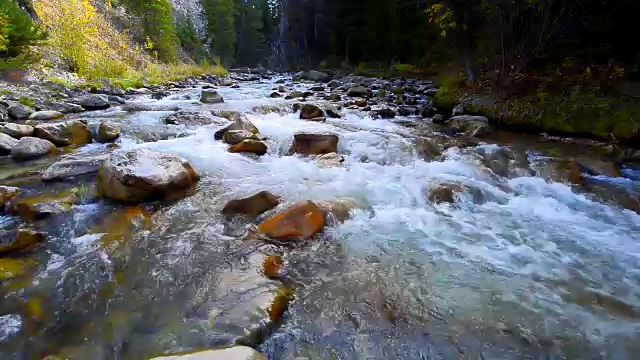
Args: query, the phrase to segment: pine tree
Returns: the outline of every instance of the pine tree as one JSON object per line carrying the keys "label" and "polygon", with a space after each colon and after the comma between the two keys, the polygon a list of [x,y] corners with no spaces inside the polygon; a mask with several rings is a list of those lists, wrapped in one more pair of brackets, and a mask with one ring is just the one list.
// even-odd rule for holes
{"label": "pine tree", "polygon": [[156,51],[160,59],[169,62],[173,62],[177,60],[176,48],[178,44],[178,39],[176,33],[176,29],[173,20],[173,8],[168,0],[124,0],[123,2],[139,17],[142,22],[144,28],[144,32],[151,41],[152,49]]}
{"label": "pine tree", "polygon": [[201,3],[207,23],[207,30],[209,38],[209,45],[210,51],[214,56],[219,58],[223,65],[227,66],[233,63],[234,59],[236,40],[235,17],[235,5],[234,0],[201,0]]}

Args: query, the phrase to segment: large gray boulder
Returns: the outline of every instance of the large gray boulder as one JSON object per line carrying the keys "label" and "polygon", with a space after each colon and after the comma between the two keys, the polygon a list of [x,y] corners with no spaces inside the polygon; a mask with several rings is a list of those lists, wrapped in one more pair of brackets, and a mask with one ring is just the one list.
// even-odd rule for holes
{"label": "large gray boulder", "polygon": [[467,136],[478,137],[485,136],[489,134],[491,130],[487,117],[481,116],[462,115],[451,117],[448,121],[450,127],[455,131],[463,134]]}
{"label": "large gray boulder", "polygon": [[202,90],[200,101],[203,103],[210,104],[215,104],[224,103],[224,99],[223,98],[217,91],[213,90]]}
{"label": "large gray boulder", "polygon": [[4,103],[0,101],[0,122],[5,122],[9,120],[9,116],[8,114],[7,107]]}
{"label": "large gray boulder", "polygon": [[53,164],[43,173],[42,178],[43,181],[54,181],[63,180],[82,175],[97,173],[107,156],[97,156],[95,157],[80,159],[69,159],[57,162]]}
{"label": "large gray boulder", "polygon": [[13,123],[8,123],[0,127],[0,132],[1,132],[10,136],[17,139],[28,136],[32,136],[34,131],[34,127],[33,126],[17,124]]}
{"label": "large gray boulder", "polygon": [[331,80],[331,76],[323,72],[318,71],[314,70],[309,70],[311,71],[301,72],[296,74],[293,78],[295,80],[304,80],[320,82],[327,82]]}
{"label": "large gray boulder", "polygon": [[85,123],[77,120],[72,120],[70,121],[46,124],[42,124],[35,127],[34,136],[43,139],[48,140],[58,146],[78,145],[87,144],[92,142],[92,136]]}
{"label": "large gray boulder", "polygon": [[215,350],[210,350],[181,355],[156,357],[150,360],[266,360],[266,357],[250,347],[242,346],[234,346],[234,347]]}
{"label": "large gray boulder", "polygon": [[4,133],[0,133],[0,155],[6,155],[10,154],[12,149],[17,145],[18,141],[14,138]]}
{"label": "large gray boulder", "polygon": [[23,120],[28,119],[30,115],[34,113],[34,109],[28,106],[19,103],[15,103],[11,105],[10,105],[7,110],[9,116],[14,119],[19,120]]}
{"label": "large gray boulder", "polygon": [[81,112],[85,110],[82,106],[75,104],[63,102],[54,102],[49,105],[49,110],[60,112],[65,114],[72,113],[76,113]]}
{"label": "large gray boulder", "polygon": [[315,105],[311,104],[305,104],[301,106],[300,111],[300,118],[303,119],[309,120],[314,119],[321,118],[325,117],[325,113],[322,109]]}
{"label": "large gray boulder", "polygon": [[199,176],[186,160],[177,156],[141,148],[112,154],[104,163],[99,172],[98,179],[98,191],[103,197],[123,202],[134,203],[157,200],[173,196],[182,195],[198,181]]}
{"label": "large gray boulder", "polygon": [[361,86],[354,86],[348,89],[347,95],[351,97],[363,97],[368,98],[373,97],[373,92],[371,89]]}
{"label": "large gray boulder", "polygon": [[64,117],[64,114],[60,112],[51,110],[46,110],[48,111],[40,111],[32,113],[29,117],[30,120],[43,121],[54,120],[59,119]]}
{"label": "large gray boulder", "polygon": [[54,144],[50,141],[33,137],[22,137],[18,142],[11,150],[11,155],[14,160],[25,160],[34,159],[39,157],[56,152],[56,148]]}
{"label": "large gray boulder", "polygon": [[87,110],[99,110],[109,108],[110,104],[107,96],[102,94],[89,94],[75,99],[75,103],[79,105],[83,108]]}

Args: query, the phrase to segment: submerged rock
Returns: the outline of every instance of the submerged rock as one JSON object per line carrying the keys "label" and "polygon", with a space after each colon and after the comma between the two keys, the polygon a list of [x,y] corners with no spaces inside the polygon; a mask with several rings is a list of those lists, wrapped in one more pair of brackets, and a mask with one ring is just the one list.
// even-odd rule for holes
{"label": "submerged rock", "polygon": [[35,110],[28,106],[18,103],[14,103],[7,108],[8,115],[13,119],[18,120],[24,120],[29,118],[31,114],[33,114]]}
{"label": "submerged rock", "polygon": [[466,136],[479,137],[488,135],[490,132],[490,126],[487,118],[483,116],[478,116],[462,115],[452,117],[448,120],[452,129],[457,132],[465,134]]}
{"label": "submerged rock", "polygon": [[280,279],[282,276],[282,269],[283,261],[282,256],[278,255],[270,255],[265,258],[263,262],[262,268],[262,272],[267,278],[272,279]]}
{"label": "submerged rock", "polygon": [[330,153],[326,154],[320,155],[316,157],[316,162],[320,168],[326,168],[341,167],[344,161],[344,157],[336,153]]}
{"label": "submerged rock", "polygon": [[222,213],[228,218],[238,215],[242,215],[251,217],[255,217],[278,206],[280,202],[280,198],[267,191],[262,191],[246,198],[229,201],[223,208]]}
{"label": "submerged rock", "polygon": [[302,92],[298,91],[293,91],[284,98],[287,100],[289,100],[304,97],[304,95]]}
{"label": "submerged rock", "polygon": [[57,146],[80,145],[87,144],[92,142],[92,136],[85,123],[77,120],[72,120],[70,121],[47,124],[42,124],[35,127],[34,136],[43,139],[50,141]]}
{"label": "submerged rock", "polygon": [[57,111],[49,110],[47,111],[40,111],[32,113],[29,117],[29,120],[44,121],[60,119],[66,116],[62,113]]}
{"label": "submerged rock", "polygon": [[30,230],[21,229],[16,232],[12,232],[7,234],[9,238],[5,241],[1,241],[4,236],[0,235],[0,255],[13,252],[22,250],[27,249],[39,243],[44,241],[46,237],[44,233],[37,232]]}
{"label": "submerged rock", "polygon": [[268,150],[267,145],[260,141],[249,139],[240,142],[232,146],[227,150],[232,153],[252,153],[261,156],[266,154]]}
{"label": "submerged rock", "polygon": [[64,160],[53,164],[43,173],[42,178],[43,181],[50,181],[63,180],[82,175],[97,173],[107,156],[98,156],[94,157],[81,159]]}
{"label": "submerged rock", "polygon": [[121,134],[120,129],[113,125],[104,121],[100,123],[96,140],[100,143],[108,143],[113,142],[119,138]]}
{"label": "submerged rock", "polygon": [[321,231],[325,225],[325,218],[324,213],[320,207],[311,201],[305,201],[293,205],[281,212],[265,220],[258,225],[258,230],[269,238],[280,240],[302,240],[310,237]]}
{"label": "submerged rock", "polygon": [[23,137],[18,142],[11,150],[11,157],[15,160],[20,160],[18,161],[33,159],[57,152],[57,149],[53,143],[47,140],[41,139],[34,137]]}
{"label": "submerged rock", "polygon": [[13,123],[7,123],[0,128],[0,132],[8,135],[14,138],[19,139],[23,137],[32,136],[34,131],[34,127],[33,126],[17,124]]}
{"label": "submerged rock", "polygon": [[225,334],[228,338],[225,342],[232,344],[242,344],[257,346],[272,332],[281,319],[293,296],[291,289],[261,274],[262,266],[267,255],[260,253],[251,253],[247,256],[243,256],[243,262],[226,271],[217,271],[213,280],[216,284],[211,284],[209,293],[204,293],[206,303],[199,306],[209,311],[209,322],[214,332],[218,334]]}
{"label": "submerged rock", "polygon": [[16,278],[26,274],[29,269],[30,265],[28,261],[20,259],[0,258],[0,281],[4,281]]}
{"label": "submerged rock", "polygon": [[8,203],[6,207],[7,211],[12,214],[18,215],[27,220],[35,220],[45,218],[49,216],[61,214],[69,212],[76,198],[75,194],[71,193],[61,193],[63,194],[49,195],[36,195],[31,197],[21,198],[17,198]]}
{"label": "submerged rock", "polygon": [[6,186],[0,186],[0,209],[4,209],[5,205],[14,198],[18,195],[19,195],[21,191],[19,188]]}
{"label": "submerged rock", "polygon": [[198,181],[199,177],[195,171],[185,159],[172,155],[146,149],[137,149],[129,151],[114,153],[107,159],[99,171],[98,182],[98,191],[104,197],[123,202],[133,203],[158,200],[174,195],[182,195],[184,191],[192,187]]}
{"label": "submerged rock", "polygon": [[162,120],[165,124],[170,125],[176,125],[199,126],[208,125],[217,122],[214,118],[208,114],[198,111],[184,110],[180,110],[163,118]]}
{"label": "submerged rock", "polygon": [[264,356],[252,348],[244,346],[235,346],[233,347],[216,350],[210,350],[179,355],[165,356],[154,358],[150,360],[268,360]]}
{"label": "submerged rock", "polygon": [[4,133],[0,133],[0,155],[6,155],[10,154],[13,148],[18,144],[18,140]]}
{"label": "submerged rock", "polygon": [[279,98],[283,96],[279,93],[277,92],[273,92],[270,94],[270,98]]}
{"label": "submerged rock", "polygon": [[305,155],[318,155],[332,153],[337,153],[337,148],[339,137],[334,134],[318,134],[300,133],[294,135],[294,140],[290,152]]}
{"label": "submerged rock", "polygon": [[213,90],[202,90],[201,95],[200,101],[203,103],[210,104],[215,104],[224,103],[224,99],[223,98],[217,91]]}
{"label": "submerged rock", "polygon": [[99,110],[106,109],[110,107],[110,103],[108,98],[106,95],[98,94],[89,94],[75,99],[75,103],[79,105],[83,108],[87,110]]}
{"label": "submerged rock", "polygon": [[357,208],[359,204],[355,199],[351,198],[342,198],[329,201],[316,201],[317,206],[324,212],[326,219],[331,219],[341,223],[351,218],[351,210]]}
{"label": "submerged rock", "polygon": [[455,195],[464,191],[463,187],[457,184],[441,184],[428,189],[427,199],[431,202],[436,204],[443,203],[455,203]]}
{"label": "submerged rock", "polygon": [[322,118],[325,116],[324,112],[322,109],[315,105],[311,104],[305,104],[301,106],[300,111],[300,118],[310,120],[308,119]]}

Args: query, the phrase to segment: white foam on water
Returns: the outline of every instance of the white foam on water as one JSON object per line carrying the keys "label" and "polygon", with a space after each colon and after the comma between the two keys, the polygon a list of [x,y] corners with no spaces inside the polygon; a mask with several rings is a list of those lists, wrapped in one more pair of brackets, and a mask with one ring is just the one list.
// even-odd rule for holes
{"label": "white foam on water", "polygon": [[[411,257],[422,271],[433,271],[430,284],[418,284],[414,286],[432,286],[445,307],[455,303],[459,308],[476,310],[496,299],[524,306],[552,317],[567,316],[572,321],[603,331],[613,331],[611,318],[597,317],[600,324],[573,304],[565,303],[559,292],[533,279],[540,278],[599,288],[605,292],[616,286],[630,294],[640,292],[640,216],[629,211],[596,202],[565,185],[534,177],[505,179],[485,170],[480,156],[469,149],[449,148],[441,161],[425,162],[415,155],[412,144],[412,131],[389,120],[374,120],[357,112],[346,112],[343,118],[320,123],[301,120],[296,112],[283,115],[249,113],[248,117],[268,139],[269,153],[258,159],[227,152],[227,145],[213,139],[217,126],[204,127],[194,131],[192,136],[143,144],[126,143],[126,149],[139,146],[177,154],[186,158],[203,177],[197,194],[181,203],[184,208],[209,207],[217,211],[228,200],[267,190],[282,197],[285,203],[307,199],[316,200],[352,197],[364,204],[364,208],[354,212],[353,218],[336,228],[336,238],[350,251],[358,255],[372,253],[391,263],[406,264]],[[321,169],[310,159],[299,156],[286,156],[293,137],[297,132],[334,133],[340,135],[339,152],[346,157],[345,168]],[[271,84],[252,89],[219,88],[226,102],[210,108],[249,111],[258,105],[286,103],[267,99]],[[468,194],[461,194],[457,204],[430,204],[425,195],[426,188],[443,182],[459,184],[485,193],[485,200],[478,201]],[[100,238],[98,234],[72,240],[81,248],[88,247]],[[158,117],[139,114],[129,120],[141,124],[157,123]],[[487,153],[496,151],[501,147],[485,143],[479,147]],[[190,250],[189,245],[177,240],[176,247],[185,251]],[[627,300],[637,306],[640,301],[630,296]],[[524,297],[531,288],[542,289]]]}
{"label": "white foam on water", "polygon": [[0,315],[0,342],[4,341],[13,335],[19,332],[21,328],[23,323],[22,318],[18,315],[11,314],[7,315]]}

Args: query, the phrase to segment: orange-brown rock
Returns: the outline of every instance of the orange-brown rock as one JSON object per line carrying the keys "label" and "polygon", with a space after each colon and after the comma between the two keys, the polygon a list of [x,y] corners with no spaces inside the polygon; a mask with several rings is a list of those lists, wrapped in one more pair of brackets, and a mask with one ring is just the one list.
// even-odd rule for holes
{"label": "orange-brown rock", "polygon": [[275,215],[259,224],[258,229],[260,232],[271,238],[280,240],[285,239],[301,240],[313,236],[322,230],[325,225],[325,218],[323,210],[311,201],[304,201],[293,205],[282,212]]}
{"label": "orange-brown rock", "polygon": [[280,198],[277,196],[267,191],[261,191],[261,192],[246,198],[229,201],[222,210],[222,213],[228,218],[238,215],[242,215],[254,217],[274,208],[280,203]]}
{"label": "orange-brown rock", "polygon": [[227,150],[232,153],[252,153],[261,156],[267,153],[267,147],[264,143],[254,140],[248,139],[240,142],[232,146]]}
{"label": "orange-brown rock", "polygon": [[300,133],[294,135],[294,139],[290,152],[305,155],[316,155],[332,153],[337,153],[337,149],[339,138],[336,134],[318,134]]}
{"label": "orange-brown rock", "polygon": [[464,191],[463,187],[457,184],[443,184],[429,189],[429,193],[427,197],[429,201],[437,204],[446,202],[447,203],[455,203],[455,194],[460,193]]}
{"label": "orange-brown rock", "polygon": [[263,266],[262,270],[265,276],[271,279],[279,279],[282,265],[282,257],[279,255],[272,255],[266,257],[263,262]]}

